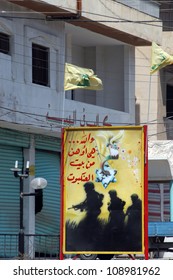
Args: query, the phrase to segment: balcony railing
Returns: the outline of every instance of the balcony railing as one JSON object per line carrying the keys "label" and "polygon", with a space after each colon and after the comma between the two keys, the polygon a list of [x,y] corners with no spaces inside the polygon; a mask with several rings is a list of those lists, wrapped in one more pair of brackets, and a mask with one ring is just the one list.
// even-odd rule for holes
{"label": "balcony railing", "polygon": [[34,234],[36,235],[26,234],[24,236],[24,249],[25,247],[24,254],[21,256],[19,253],[19,235],[17,234],[0,234],[0,259],[54,259],[59,259],[59,235],[54,235]]}

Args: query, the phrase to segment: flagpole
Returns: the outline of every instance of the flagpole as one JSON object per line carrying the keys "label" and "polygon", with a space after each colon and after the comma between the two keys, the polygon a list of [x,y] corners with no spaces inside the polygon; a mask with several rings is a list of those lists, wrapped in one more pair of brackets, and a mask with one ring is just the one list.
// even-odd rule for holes
{"label": "flagpole", "polygon": [[148,102],[148,106],[147,119],[147,125],[149,122],[149,115],[150,107],[150,103],[151,89],[151,73],[150,76],[149,87],[149,91]]}
{"label": "flagpole", "polygon": [[[66,93],[65,88],[64,86],[62,101],[62,129],[64,127],[64,123],[65,113],[65,95]],[[64,81],[65,79],[66,69],[66,65],[65,63],[64,72]]]}
{"label": "flagpole", "polygon": [[65,89],[63,92],[62,108],[62,129],[64,126],[64,120],[65,106]]}

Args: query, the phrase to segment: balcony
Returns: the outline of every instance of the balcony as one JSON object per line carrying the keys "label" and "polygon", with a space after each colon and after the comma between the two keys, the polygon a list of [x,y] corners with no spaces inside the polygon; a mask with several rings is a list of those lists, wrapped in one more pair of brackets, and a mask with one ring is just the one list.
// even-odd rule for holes
{"label": "balcony", "polygon": [[[158,18],[158,7],[156,3],[142,0],[138,1],[130,1],[132,5],[125,5],[123,1],[118,1],[108,0],[104,2],[97,0],[93,1],[83,0],[73,0],[69,1],[65,0],[46,0],[42,1],[36,0],[8,0],[6,1],[34,11],[43,14],[47,20],[65,21],[76,26],[84,28],[91,31],[120,41],[135,46],[150,46],[152,41],[154,41],[160,45],[162,37],[162,24]],[[139,2],[136,7],[136,3]]]}

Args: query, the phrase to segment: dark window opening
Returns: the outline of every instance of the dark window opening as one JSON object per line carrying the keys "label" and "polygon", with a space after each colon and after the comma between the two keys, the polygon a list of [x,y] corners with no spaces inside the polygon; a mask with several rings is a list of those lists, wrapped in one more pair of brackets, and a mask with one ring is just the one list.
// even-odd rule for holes
{"label": "dark window opening", "polygon": [[75,100],[75,91],[73,89],[71,92],[71,100]]}
{"label": "dark window opening", "polygon": [[2,33],[0,33],[0,52],[5,54],[9,54],[10,52],[10,36],[6,34]]}
{"label": "dark window opening", "polygon": [[36,84],[47,86],[49,86],[49,49],[45,47],[36,44],[32,44],[32,82]]}
{"label": "dark window opening", "polygon": [[159,3],[160,7],[160,18],[163,22],[163,31],[173,31],[173,15],[172,11],[173,7],[173,3],[171,3],[172,1],[163,0],[158,2],[161,2]]}
{"label": "dark window opening", "polygon": [[166,100],[166,117],[172,120],[173,120],[173,86],[167,85]]}

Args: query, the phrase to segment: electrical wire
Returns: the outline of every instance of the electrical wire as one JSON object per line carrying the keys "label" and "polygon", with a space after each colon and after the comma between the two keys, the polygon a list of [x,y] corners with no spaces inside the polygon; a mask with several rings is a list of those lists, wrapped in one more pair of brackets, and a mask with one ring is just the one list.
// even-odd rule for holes
{"label": "electrical wire", "polygon": [[[32,65],[27,65],[30,66]],[[138,23],[139,23],[139,22],[138,21]],[[21,55],[21,54],[20,53],[20,55]],[[146,67],[147,67],[147,66],[146,65]],[[142,82],[142,81],[141,80],[141,82]],[[146,82],[147,82],[147,81],[146,80]],[[146,100],[147,100],[147,99],[146,98]]]}
{"label": "electrical wire", "polygon": [[[43,122],[43,125],[38,125],[38,123],[34,124],[34,126],[36,126],[40,128],[50,128],[52,131],[52,128],[62,128],[63,126],[64,125],[51,123],[49,125],[47,124],[48,125],[44,124],[47,122]],[[169,133],[173,131],[173,129],[168,129],[155,133],[151,133],[151,129],[150,127],[150,132],[148,135],[148,139],[152,138],[154,136],[162,134]],[[3,107],[0,108],[2,108],[10,111],[13,113],[20,113],[29,116],[29,115],[34,116],[32,115],[39,116],[46,118],[45,117],[44,115],[29,113],[24,112],[7,108]],[[164,124],[165,126],[165,122],[157,122],[157,119],[153,120],[148,122],[149,123],[145,122],[141,122],[137,124],[140,125],[147,125],[149,126],[159,124]],[[134,123],[129,124],[125,123],[121,123],[121,125],[131,126],[132,125],[137,125]],[[111,122],[111,125],[115,126],[120,124],[115,122]],[[34,123],[25,123],[27,122],[23,123],[28,126],[29,125],[33,126],[33,124]],[[11,122],[20,126],[22,124],[13,122]],[[80,122],[81,121],[80,119],[76,119],[76,122]],[[39,119],[35,118],[36,121],[40,121]],[[94,124],[94,121],[91,121],[89,122]],[[99,122],[99,125],[102,125],[102,122]]]}
{"label": "electrical wire", "polygon": [[[1,60],[7,61],[5,62],[7,63],[14,63],[18,65],[32,67],[32,57],[28,55],[31,51],[33,49],[32,45],[26,45],[15,41],[15,44],[12,49],[16,50],[11,54],[1,54]],[[57,62],[51,58],[54,56],[50,55],[49,63],[50,63],[52,67],[51,71],[53,72],[57,72],[57,69],[56,71]],[[64,53],[58,52],[59,59],[60,57],[64,60],[65,58],[66,57],[67,61],[71,58],[71,56],[67,57],[65,55]],[[129,65],[131,69],[131,67],[149,68],[150,67],[146,65],[146,66],[142,63],[139,65]],[[145,73],[140,74],[136,74],[139,76],[150,76],[149,72],[148,70],[148,74],[143,74]],[[104,73],[101,68],[96,70],[100,72],[99,73],[103,75]],[[58,67],[61,66],[65,67],[64,66],[64,64],[60,62],[60,59],[59,60]],[[20,50],[23,49],[23,53],[16,51],[18,50]],[[107,75],[109,75],[112,73],[109,71],[107,71]],[[61,73],[63,72],[64,74],[64,70],[60,71],[60,69],[58,72]],[[146,58],[140,58],[140,60],[146,60]],[[131,78],[133,75],[135,74],[131,74]],[[24,36],[21,37],[23,37],[22,39],[24,40]],[[44,68],[48,70],[50,69],[46,68]],[[60,45],[59,48],[60,49],[61,49]],[[56,53],[54,50],[54,54]],[[138,57],[135,58],[138,59]],[[149,57],[148,60],[149,62]],[[130,73],[125,73],[128,74]],[[27,64],[26,62],[27,60]]]}
{"label": "electrical wire", "polygon": [[[115,16],[113,17],[102,14],[95,13],[82,10],[82,13],[85,14],[93,15],[102,17],[102,18],[106,17],[106,19],[113,19],[112,21],[110,20],[92,21],[95,22],[112,22],[119,23],[117,22],[124,23],[133,23],[148,24],[154,22],[161,22],[163,21],[158,19],[156,20],[150,20],[146,21],[141,20],[139,21],[129,20],[121,18],[118,15],[117,17]],[[11,11],[1,11],[1,17],[6,17],[6,18],[10,17],[10,18],[29,19],[34,19],[34,18],[23,16],[25,17],[18,16],[14,16],[15,13],[20,14],[26,13],[33,14],[37,14],[36,20],[43,20],[47,19],[43,16],[43,18],[38,18],[38,12],[30,11],[14,11],[15,10]],[[92,20],[87,20],[73,19],[73,21],[84,22],[90,21]],[[68,7],[59,6],[59,8],[68,10]],[[63,14],[65,12],[56,12],[56,15],[58,14],[59,15]],[[108,8],[110,7],[106,6],[105,7],[113,13],[113,11]],[[12,15],[5,15],[6,13],[10,13],[12,12]],[[71,8],[71,10],[75,13],[76,11]],[[104,5],[105,5],[101,0],[99,1]],[[60,20],[65,21],[63,20],[65,19],[58,19],[56,20]],[[52,16],[55,13],[55,12],[52,12]],[[159,26],[157,25],[152,25],[155,26]],[[65,20],[66,21],[68,21],[68,19]],[[118,19],[117,21],[114,19]],[[120,4],[123,5],[123,3]],[[72,20],[70,19],[69,19],[70,21]],[[118,2],[117,0],[116,2]],[[151,2],[150,0],[149,2]],[[132,6],[131,8],[133,8]],[[40,15],[42,15],[41,13]],[[161,25],[160,27],[162,27]]]}
{"label": "electrical wire", "polygon": [[[42,115],[44,114],[40,114],[29,112],[23,111],[10,108],[4,107],[5,106],[0,106],[0,108],[8,112],[2,115],[4,116],[10,113],[18,113],[34,119],[38,121],[42,121],[39,119],[35,117],[39,117],[45,119],[46,119],[47,115],[48,114]],[[142,122],[139,124],[146,124],[150,125],[161,124],[165,124],[165,121],[172,118],[173,117],[167,117],[164,122],[162,119],[162,121],[158,119],[154,119],[147,122]],[[87,112],[90,116],[94,115],[95,117],[95,112],[89,111],[91,112]],[[72,114],[72,111],[65,110],[67,114]],[[112,115],[110,112],[109,116],[112,117],[116,114],[113,113]],[[79,114],[84,114],[84,112],[82,111],[78,111]],[[82,120],[77,118],[76,121],[78,122]],[[57,112],[61,113],[61,110],[57,110]],[[37,109],[42,109],[44,108],[37,107]],[[93,123],[96,121],[91,121],[89,122]],[[119,123],[113,122],[113,124],[117,124]],[[157,112],[156,111],[154,115],[156,115]],[[69,119],[73,120],[75,119],[71,118]],[[66,118],[60,118],[63,119],[68,119]],[[105,113],[101,113],[104,115],[105,115]],[[29,107],[32,108],[33,110],[33,107]],[[100,123],[102,123],[101,121]]]}
{"label": "electrical wire", "polygon": [[[45,20],[46,18],[47,17],[42,14],[34,11],[19,11],[15,10],[11,11],[4,11],[6,10],[2,11],[0,16],[6,18],[13,18],[24,19],[28,19]],[[113,20],[112,22],[118,22],[145,23],[160,22],[162,21],[158,19],[152,20],[145,20],[135,21],[122,18],[118,15],[110,16],[98,13],[95,13],[90,11],[88,12],[84,10],[82,10],[82,14],[85,15],[92,15],[104,18],[106,18],[106,20],[103,20],[100,21],[102,22],[111,22],[111,19]],[[70,16],[71,12],[68,12],[67,11],[67,16],[69,14],[69,21],[74,21],[83,22],[87,21],[92,22],[101,22],[99,21],[101,20],[94,21],[89,19],[88,20],[78,19],[71,19]],[[57,15],[57,17],[62,15],[64,14],[64,12],[58,11],[54,12],[49,12],[49,15]],[[33,14],[33,16],[36,12],[37,16],[36,18],[23,16],[18,16],[21,14]],[[60,8],[68,11],[69,7],[61,6],[58,7]],[[57,20],[62,21],[68,21],[68,19],[58,18],[60,19],[57,18]],[[76,10],[72,8],[69,9],[75,14]],[[38,18],[38,14],[43,15],[43,18]],[[112,13],[114,12],[108,7],[107,7],[106,8]],[[7,15],[8,13],[11,14],[12,12],[12,15]],[[20,14],[17,16],[15,16],[15,14]],[[108,18],[110,20],[108,21],[107,21]]]}

